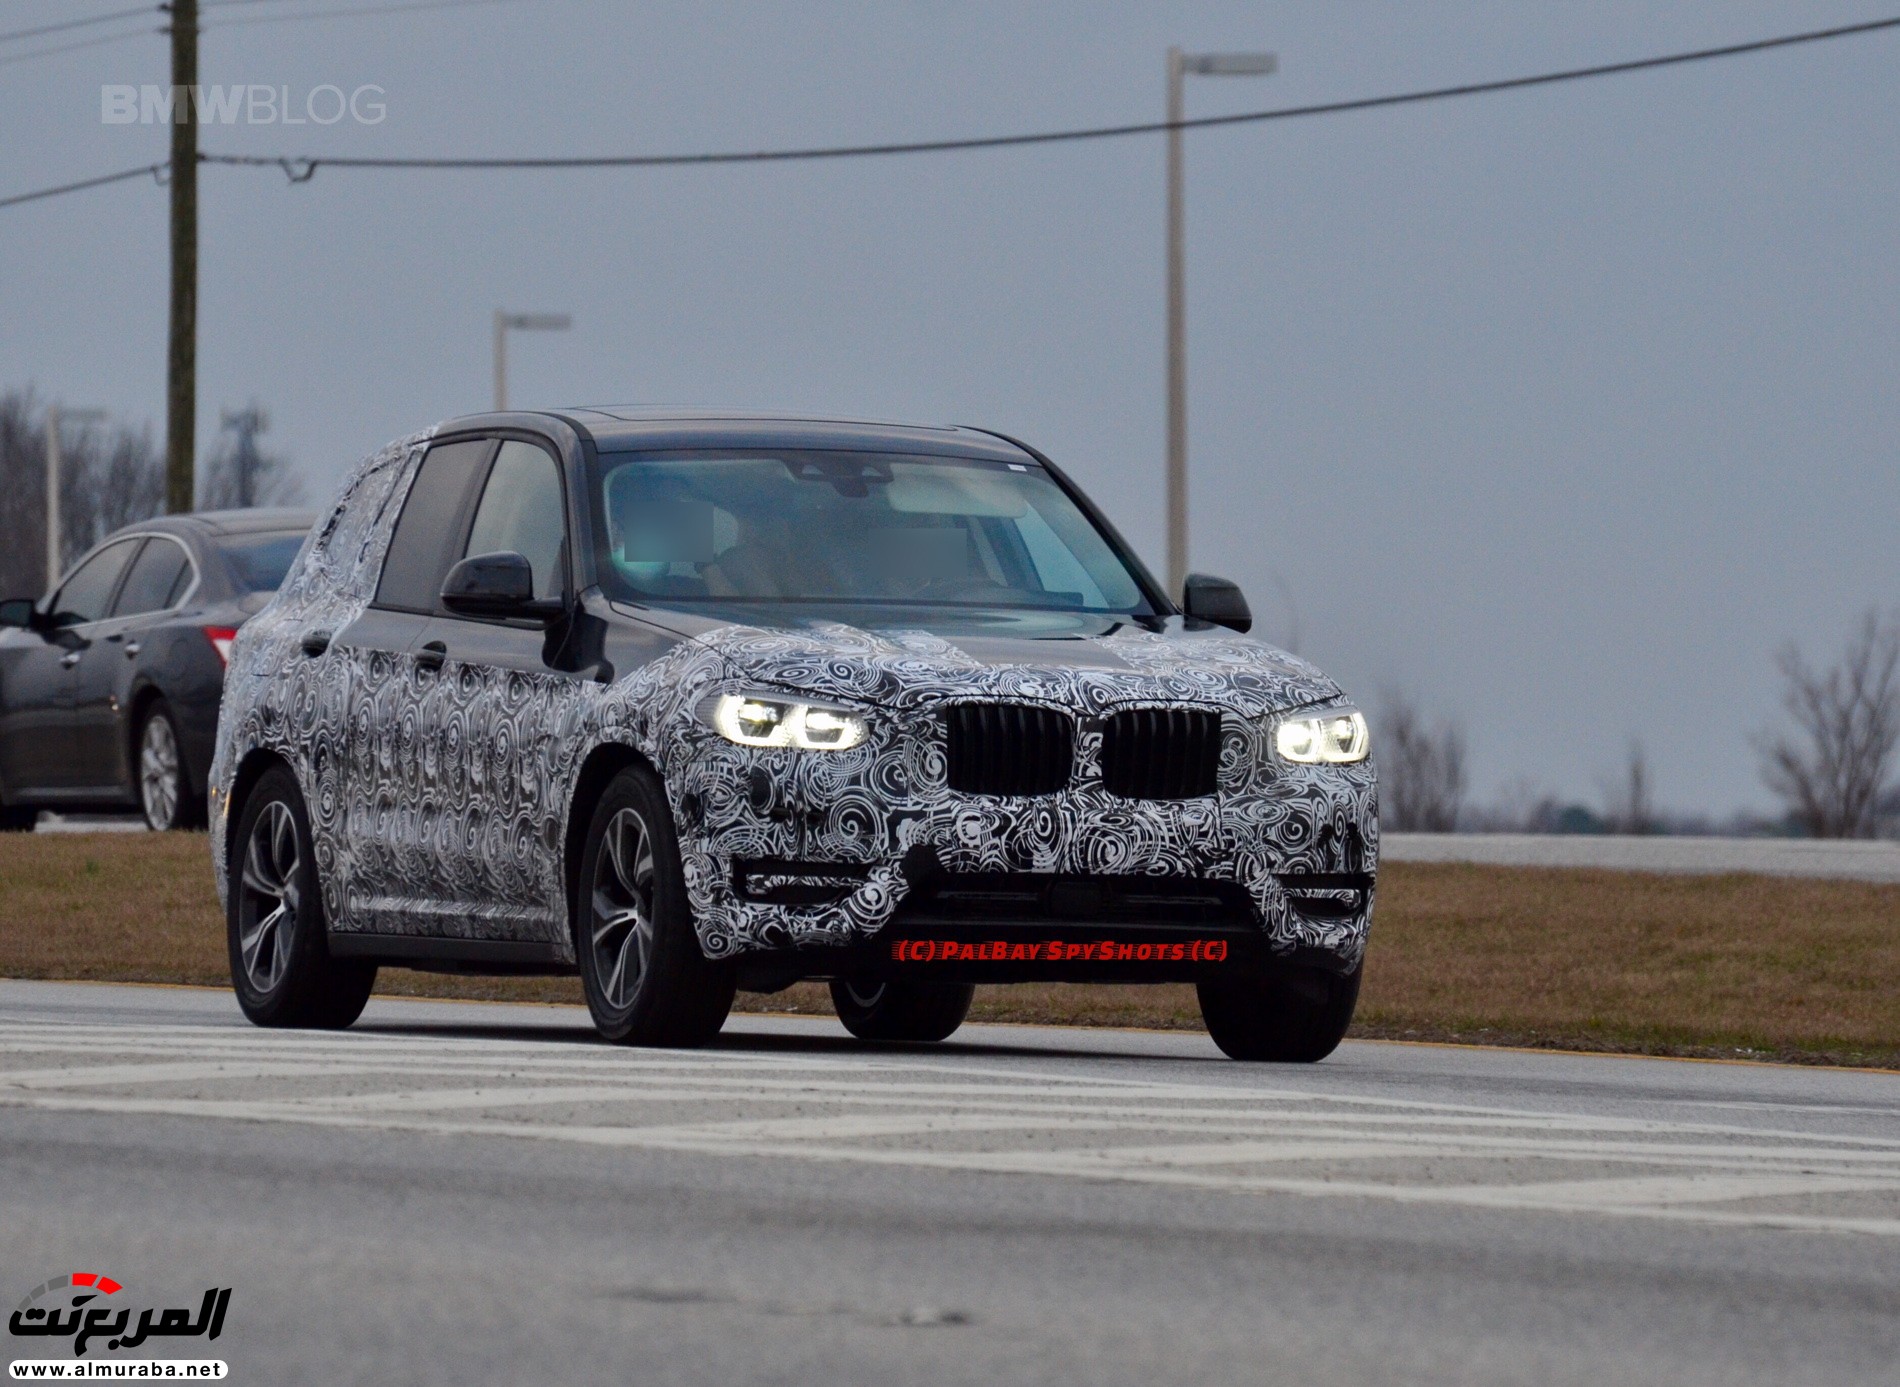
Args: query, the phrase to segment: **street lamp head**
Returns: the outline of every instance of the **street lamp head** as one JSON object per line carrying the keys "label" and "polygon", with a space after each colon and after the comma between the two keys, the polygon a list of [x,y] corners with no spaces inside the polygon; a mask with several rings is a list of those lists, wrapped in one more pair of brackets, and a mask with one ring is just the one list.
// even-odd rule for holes
{"label": "street lamp head", "polygon": [[566,330],[572,327],[571,315],[563,313],[526,313],[504,315],[504,325],[510,329],[525,330]]}
{"label": "street lamp head", "polygon": [[1199,75],[1220,76],[1256,76],[1269,75],[1277,71],[1277,56],[1272,53],[1225,53],[1217,54],[1189,55],[1183,58],[1183,70]]}

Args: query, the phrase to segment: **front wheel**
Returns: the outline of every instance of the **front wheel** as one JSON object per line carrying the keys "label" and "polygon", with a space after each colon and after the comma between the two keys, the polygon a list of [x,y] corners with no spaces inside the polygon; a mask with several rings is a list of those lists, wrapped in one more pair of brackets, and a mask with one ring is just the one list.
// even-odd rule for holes
{"label": "front wheel", "polygon": [[883,1041],[938,1042],[951,1036],[965,1020],[974,996],[973,984],[901,982],[867,982],[843,978],[831,981],[830,990],[839,1019],[851,1034],[862,1040]]}
{"label": "front wheel", "polygon": [[341,1029],[356,1021],[370,997],[376,974],[375,964],[330,957],[310,827],[301,792],[289,770],[280,765],[265,773],[243,804],[227,868],[227,934],[232,981],[243,1014],[258,1026]]}
{"label": "front wheel", "polygon": [[1355,1011],[1363,964],[1342,976],[1311,970],[1243,982],[1201,983],[1197,989],[1203,1017],[1210,1036],[1224,1053],[1237,1060],[1301,1063],[1317,1062],[1331,1053],[1343,1039]]}
{"label": "front wheel", "polygon": [[629,767],[614,777],[595,808],[582,857],[574,921],[576,950],[586,999],[598,1031],[611,1042],[646,1046],[691,1047],[708,1043],[722,1028],[734,998],[735,976],[731,965],[706,959],[695,932],[670,811],[658,778],[643,768]]}

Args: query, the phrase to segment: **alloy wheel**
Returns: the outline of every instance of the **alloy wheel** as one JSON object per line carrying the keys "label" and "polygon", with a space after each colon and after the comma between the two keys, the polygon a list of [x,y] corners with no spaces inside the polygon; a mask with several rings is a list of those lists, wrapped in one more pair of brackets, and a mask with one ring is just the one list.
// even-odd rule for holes
{"label": "alloy wheel", "polygon": [[266,805],[255,821],[246,848],[240,884],[239,951],[248,982],[258,993],[268,995],[281,979],[290,956],[299,902],[301,861],[294,820],[289,806],[279,799]]}
{"label": "alloy wheel", "polygon": [[175,734],[168,717],[155,715],[147,719],[141,739],[139,764],[141,797],[148,825],[156,829],[168,829],[176,823],[181,796],[182,768]]}
{"label": "alloy wheel", "polygon": [[629,1007],[651,962],[655,931],[654,900],[655,874],[654,847],[646,823],[634,808],[621,808],[609,822],[598,857],[592,892],[591,944],[595,971],[604,1001],[616,1011]]}

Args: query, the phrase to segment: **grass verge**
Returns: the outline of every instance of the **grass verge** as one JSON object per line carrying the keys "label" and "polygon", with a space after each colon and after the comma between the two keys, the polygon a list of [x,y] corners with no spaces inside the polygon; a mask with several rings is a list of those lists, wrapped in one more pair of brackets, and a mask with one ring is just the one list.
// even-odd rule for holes
{"label": "grass verge", "polygon": [[[1393,863],[1383,869],[1366,979],[1354,1034],[1370,1037],[1900,1067],[1900,886],[1746,876],[1688,877],[1583,870]],[[219,984],[228,982],[224,937],[204,837],[199,834],[0,835],[0,976]],[[1199,1028],[1198,1006],[1187,986],[1024,985],[979,988],[974,1019],[1051,1024]],[[467,979],[390,969],[378,980],[380,993],[579,1002],[576,979]],[[830,1013],[823,986],[803,984],[776,996],[741,995],[740,1009]]]}

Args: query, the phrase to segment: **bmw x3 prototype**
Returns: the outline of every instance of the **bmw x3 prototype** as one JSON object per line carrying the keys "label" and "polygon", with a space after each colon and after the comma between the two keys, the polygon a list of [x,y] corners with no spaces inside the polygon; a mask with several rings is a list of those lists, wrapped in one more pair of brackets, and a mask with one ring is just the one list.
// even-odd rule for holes
{"label": "bmw x3 prototype", "polygon": [[579,972],[595,1025],[611,1041],[695,1045],[718,1033],[737,990],[768,992],[823,979],[848,1030],[865,1039],[935,1041],[957,1029],[980,981],[1194,982],[1212,1038],[1235,1058],[1313,1061],[1334,1049],[1352,1017],[1373,904],[1378,822],[1366,721],[1315,667],[1250,637],[1247,604],[1233,583],[1191,575],[1177,607],[1073,481],[1034,448],[983,430],[607,408],[469,416],[395,442],[358,467],[316,525],[276,596],[233,643],[208,793],[235,991],[249,1018],[264,1025],[346,1026],[362,1012],[380,965],[496,973]]}

